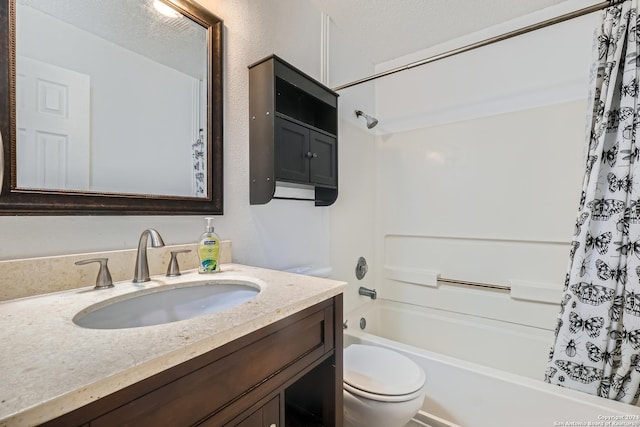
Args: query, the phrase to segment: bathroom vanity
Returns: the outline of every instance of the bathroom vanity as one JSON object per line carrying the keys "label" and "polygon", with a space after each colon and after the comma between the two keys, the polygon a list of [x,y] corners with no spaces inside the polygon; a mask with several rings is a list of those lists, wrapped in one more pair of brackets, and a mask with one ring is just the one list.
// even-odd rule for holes
{"label": "bathroom vanity", "polygon": [[[260,293],[254,298],[231,309],[186,320],[153,326],[121,329],[86,329],[73,324],[73,317],[84,308],[111,298],[124,298],[141,287],[125,282],[103,292],[88,288],[5,302],[0,309],[0,334],[3,340],[2,363],[9,374],[0,386],[0,425],[95,426],[258,426],[273,427],[288,426],[342,426],[342,290],[345,283],[225,263],[223,272],[215,275],[215,279],[250,281],[259,285]],[[179,285],[179,281],[202,280],[204,275],[188,273],[179,278],[154,277],[144,287],[149,289]]]}

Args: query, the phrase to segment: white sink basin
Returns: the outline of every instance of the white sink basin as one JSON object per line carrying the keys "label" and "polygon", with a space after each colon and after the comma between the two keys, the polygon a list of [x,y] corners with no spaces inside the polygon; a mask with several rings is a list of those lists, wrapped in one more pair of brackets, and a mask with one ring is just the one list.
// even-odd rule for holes
{"label": "white sink basin", "polygon": [[258,285],[241,281],[218,280],[203,282],[189,282],[181,284],[177,287],[161,288],[134,293],[127,296],[114,298],[86,308],[80,312],[73,318],[73,322],[81,327],[93,329],[117,329],[156,325],[188,319],[207,314],[219,312],[236,306],[255,297],[260,291]]}

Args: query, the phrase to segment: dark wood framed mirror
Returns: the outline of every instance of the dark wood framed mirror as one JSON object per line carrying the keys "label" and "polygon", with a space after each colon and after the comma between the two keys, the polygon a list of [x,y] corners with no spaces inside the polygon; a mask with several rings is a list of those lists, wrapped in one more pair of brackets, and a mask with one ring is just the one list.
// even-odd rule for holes
{"label": "dark wood framed mirror", "polygon": [[[88,2],[84,0],[0,0],[0,215],[132,215],[223,214],[222,20],[192,0],[111,0],[107,2]],[[109,11],[95,11],[98,3],[108,3]],[[37,115],[44,111],[47,117],[40,122]],[[78,171],[72,165],[81,165]]]}

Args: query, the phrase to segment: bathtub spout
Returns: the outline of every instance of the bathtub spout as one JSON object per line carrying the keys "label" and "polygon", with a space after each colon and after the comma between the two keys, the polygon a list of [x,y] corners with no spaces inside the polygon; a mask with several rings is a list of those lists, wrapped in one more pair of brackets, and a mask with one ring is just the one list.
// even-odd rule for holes
{"label": "bathtub spout", "polygon": [[368,296],[372,299],[375,300],[377,297],[377,293],[375,289],[369,289],[364,287],[360,287],[358,293],[359,291],[359,295]]}

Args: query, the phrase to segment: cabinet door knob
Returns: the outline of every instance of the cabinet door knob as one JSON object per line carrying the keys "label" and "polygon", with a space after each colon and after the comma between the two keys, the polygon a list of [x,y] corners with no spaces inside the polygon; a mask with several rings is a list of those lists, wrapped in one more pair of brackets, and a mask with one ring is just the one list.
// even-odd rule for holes
{"label": "cabinet door knob", "polygon": [[317,158],[318,157],[317,153],[313,153],[312,156],[313,158]]}
{"label": "cabinet door knob", "polygon": [[308,151],[305,155],[306,158],[311,158],[313,157],[315,153],[313,153],[309,151],[309,153]]}

